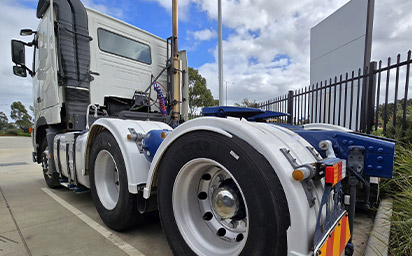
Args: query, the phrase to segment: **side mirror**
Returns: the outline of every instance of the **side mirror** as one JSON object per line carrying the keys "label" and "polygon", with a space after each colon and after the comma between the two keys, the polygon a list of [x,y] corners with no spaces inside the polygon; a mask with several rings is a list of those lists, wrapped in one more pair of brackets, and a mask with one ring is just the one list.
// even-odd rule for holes
{"label": "side mirror", "polygon": [[34,31],[30,29],[21,29],[20,34],[22,36],[29,36],[33,34],[36,34],[37,32],[38,31]]}
{"label": "side mirror", "polygon": [[12,60],[15,64],[25,66],[25,44],[21,41],[16,40],[12,40],[11,42],[12,56]]}
{"label": "side mirror", "polygon": [[22,77],[27,77],[26,69],[22,66],[16,66],[18,65],[14,66],[13,67],[13,71],[14,75]]}

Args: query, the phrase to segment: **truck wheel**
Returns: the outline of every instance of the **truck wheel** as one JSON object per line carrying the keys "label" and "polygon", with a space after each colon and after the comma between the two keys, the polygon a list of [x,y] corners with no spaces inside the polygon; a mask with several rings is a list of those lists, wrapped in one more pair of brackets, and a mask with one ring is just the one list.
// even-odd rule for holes
{"label": "truck wheel", "polygon": [[196,131],[178,138],[170,147],[165,154],[159,166],[158,181],[158,203],[161,222],[168,241],[175,255],[287,255],[287,238],[286,231],[290,224],[289,212],[284,191],[276,174],[266,159],[251,146],[236,136],[229,138],[219,134],[205,131]]}
{"label": "truck wheel", "polygon": [[56,188],[60,187],[59,176],[60,175],[56,172],[50,174],[48,171],[49,171],[48,166],[49,168],[49,154],[47,138],[46,137],[43,139],[42,148],[41,161],[43,172],[44,178],[48,187],[52,188]]}
{"label": "truck wheel", "polygon": [[110,132],[104,131],[98,134],[93,143],[90,153],[89,165],[90,179],[90,189],[95,206],[102,220],[107,226],[114,230],[120,231],[128,229],[136,225],[138,220],[139,214],[137,207],[137,195],[129,193],[127,175],[124,160],[118,144]]}

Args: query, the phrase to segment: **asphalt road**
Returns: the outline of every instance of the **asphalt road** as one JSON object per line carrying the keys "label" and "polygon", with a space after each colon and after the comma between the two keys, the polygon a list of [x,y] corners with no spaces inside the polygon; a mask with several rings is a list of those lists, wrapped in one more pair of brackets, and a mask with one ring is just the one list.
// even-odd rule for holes
{"label": "asphalt road", "polygon": [[[40,165],[32,163],[31,155],[32,149],[30,138],[18,137],[0,137],[0,256],[7,255],[13,256],[18,255],[119,255],[172,255],[161,227],[160,222],[156,214],[150,218],[143,224],[132,230],[121,233],[110,230],[104,225],[95,209],[90,193],[77,194],[65,188],[57,189],[48,189],[44,181]],[[372,218],[366,214],[358,213],[355,222],[355,231],[353,235],[356,256],[363,255],[368,237],[372,224]]]}

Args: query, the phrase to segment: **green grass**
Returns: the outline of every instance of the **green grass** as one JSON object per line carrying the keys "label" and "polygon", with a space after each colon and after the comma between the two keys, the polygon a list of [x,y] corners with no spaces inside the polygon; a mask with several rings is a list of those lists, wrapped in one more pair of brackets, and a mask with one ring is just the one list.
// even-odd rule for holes
{"label": "green grass", "polygon": [[398,143],[396,147],[396,155],[393,180],[384,180],[381,185],[382,197],[389,197],[393,199],[393,212],[389,245],[389,251],[390,255],[412,255],[412,145],[410,144]]}
{"label": "green grass", "polygon": [[27,133],[22,130],[18,129],[8,129],[10,130],[0,131],[0,136],[22,136],[29,137],[31,136],[30,133]]}

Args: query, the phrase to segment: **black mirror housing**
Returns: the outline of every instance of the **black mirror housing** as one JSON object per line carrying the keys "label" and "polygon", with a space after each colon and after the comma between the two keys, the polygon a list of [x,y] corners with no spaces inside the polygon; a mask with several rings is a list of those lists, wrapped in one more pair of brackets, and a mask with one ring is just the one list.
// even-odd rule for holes
{"label": "black mirror housing", "polygon": [[13,71],[14,75],[22,77],[27,77],[27,75],[26,68],[22,66],[16,66],[18,65],[14,66],[13,67]]}
{"label": "black mirror housing", "polygon": [[20,34],[22,36],[29,36],[33,34],[36,34],[37,32],[38,31],[34,31],[31,29],[21,29]]}
{"label": "black mirror housing", "polygon": [[18,65],[25,66],[25,46],[24,42],[16,40],[12,40],[11,43],[12,57],[12,61],[16,64]]}

